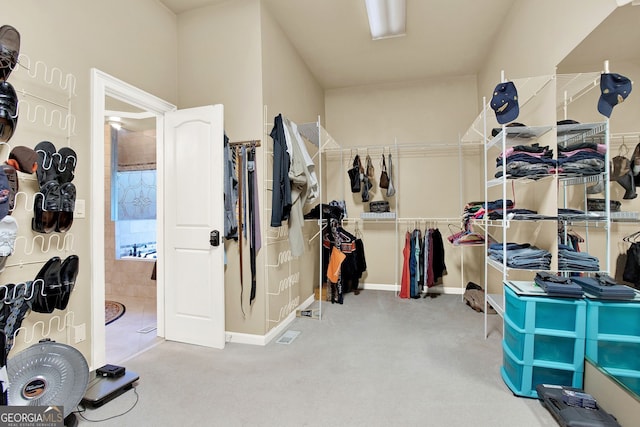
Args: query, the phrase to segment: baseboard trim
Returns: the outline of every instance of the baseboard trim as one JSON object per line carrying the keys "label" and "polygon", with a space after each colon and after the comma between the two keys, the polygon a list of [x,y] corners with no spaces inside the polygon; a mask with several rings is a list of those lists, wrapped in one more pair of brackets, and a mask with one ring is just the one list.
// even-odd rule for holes
{"label": "baseboard trim", "polygon": [[[388,291],[399,292],[399,286],[394,284],[365,283],[363,289],[368,290],[379,290]],[[464,290],[460,287],[447,287],[440,285],[433,287],[429,289],[429,293],[450,294],[463,294]]]}
{"label": "baseboard trim", "polygon": [[296,317],[296,312],[297,310],[306,308],[314,302],[314,295],[311,295],[304,301],[283,320],[279,324],[264,335],[249,334],[243,333],[239,333],[228,331],[225,332],[227,343],[237,343],[263,346],[267,344],[282,333]]}

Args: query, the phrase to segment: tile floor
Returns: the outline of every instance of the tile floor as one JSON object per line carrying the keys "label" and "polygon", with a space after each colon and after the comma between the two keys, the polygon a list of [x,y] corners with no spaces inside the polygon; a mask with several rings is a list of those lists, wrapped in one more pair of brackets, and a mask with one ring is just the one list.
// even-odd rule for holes
{"label": "tile floor", "polygon": [[150,329],[156,326],[156,300],[149,298],[122,296],[114,296],[106,295],[105,299],[117,301],[125,305],[125,312],[123,316],[106,326],[106,355],[107,363],[112,364],[122,363],[138,353],[163,341],[163,339],[158,337],[156,328],[147,333],[137,332],[142,329]]}

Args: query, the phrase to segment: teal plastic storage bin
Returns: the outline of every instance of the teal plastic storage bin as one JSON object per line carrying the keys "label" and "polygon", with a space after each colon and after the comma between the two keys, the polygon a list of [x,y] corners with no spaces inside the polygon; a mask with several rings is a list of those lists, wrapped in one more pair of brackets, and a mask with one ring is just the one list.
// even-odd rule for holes
{"label": "teal plastic storage bin", "polygon": [[636,394],[640,396],[640,371],[631,370],[614,368],[605,368],[606,372],[614,379],[622,384]]}
{"label": "teal plastic storage bin", "polygon": [[538,397],[535,388],[538,384],[552,384],[582,388],[583,380],[583,369],[578,370],[569,368],[567,364],[552,362],[536,362],[533,364],[524,363],[516,359],[504,342],[503,345],[503,364],[501,368],[501,375],[505,383],[515,395],[534,398]]}
{"label": "teal plastic storage bin", "polygon": [[512,325],[526,333],[531,334],[561,335],[581,339],[585,339],[586,327],[586,302],[582,299],[521,296],[516,294],[511,288],[505,285],[505,319],[511,320]]}
{"label": "teal plastic storage bin", "polygon": [[637,375],[640,376],[640,337],[636,338],[628,338],[624,341],[608,340],[587,340],[586,349],[586,356],[601,367],[605,369],[613,368],[637,371]]}
{"label": "teal plastic storage bin", "polygon": [[[640,337],[640,302],[611,302],[587,300],[587,320],[588,334],[587,339],[597,339],[604,338],[603,335]],[[605,337],[609,339],[616,337]]]}
{"label": "teal plastic storage bin", "polygon": [[505,317],[504,326],[504,336],[503,340],[504,344],[509,350],[516,360],[522,363],[532,365],[538,362],[553,362],[565,364],[567,369],[582,370],[584,369],[585,340],[572,337],[541,334],[527,334],[515,327],[511,320]]}

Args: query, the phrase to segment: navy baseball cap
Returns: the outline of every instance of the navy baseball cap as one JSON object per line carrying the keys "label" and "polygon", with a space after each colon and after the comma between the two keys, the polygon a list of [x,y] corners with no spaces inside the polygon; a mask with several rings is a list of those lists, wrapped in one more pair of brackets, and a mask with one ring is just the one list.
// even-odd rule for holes
{"label": "navy baseball cap", "polygon": [[600,79],[601,95],[598,102],[597,108],[600,113],[607,117],[610,117],[614,106],[624,101],[630,93],[632,89],[632,83],[627,77],[614,73],[602,73]]}
{"label": "navy baseball cap", "polygon": [[495,87],[491,101],[491,107],[495,112],[497,120],[499,124],[505,124],[514,120],[518,117],[519,113],[518,94],[514,83],[509,81],[500,83]]}

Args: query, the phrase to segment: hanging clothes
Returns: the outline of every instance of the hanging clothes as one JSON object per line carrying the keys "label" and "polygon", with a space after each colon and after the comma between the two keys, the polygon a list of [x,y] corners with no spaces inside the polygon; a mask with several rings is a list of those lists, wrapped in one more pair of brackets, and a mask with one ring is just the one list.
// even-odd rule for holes
{"label": "hanging clothes", "polygon": [[405,244],[403,250],[403,265],[401,282],[400,289],[400,298],[410,298],[410,268],[409,264],[411,256],[411,235],[408,230],[405,235]]}
{"label": "hanging clothes", "polygon": [[236,208],[238,200],[238,181],[236,175],[235,158],[234,153],[229,144],[229,139],[225,133],[223,146],[224,166],[224,235],[225,239],[233,240],[237,240],[238,225],[236,215]]}
{"label": "hanging clothes", "polygon": [[632,284],[634,288],[640,289],[640,243],[636,242],[633,242],[627,251],[626,255],[626,260],[623,273],[623,280],[627,282]]}
{"label": "hanging clothes", "polygon": [[304,218],[303,209],[306,204],[314,202],[318,196],[318,183],[315,171],[315,166],[308,152],[295,123],[286,118],[282,118],[282,123],[286,142],[288,147],[291,147],[290,166],[288,176],[290,181],[291,199],[291,205],[288,225],[289,227],[289,237],[292,255],[297,256],[301,256],[304,252],[306,242],[303,234]]}
{"label": "hanging clothes", "polygon": [[270,134],[274,144],[273,149],[273,169],[272,208],[270,224],[273,227],[280,227],[283,220],[288,220],[292,202],[291,195],[291,186],[289,177],[290,157],[287,147],[287,143],[281,113],[274,120],[274,126]]}
{"label": "hanging clothes", "polygon": [[436,228],[431,230],[430,235],[430,248],[433,255],[430,259],[431,269],[433,273],[433,282],[431,286],[435,285],[446,273],[445,254],[443,239],[439,229]]}
{"label": "hanging clothes", "polygon": [[358,256],[358,246],[357,244],[358,238],[343,228],[339,226],[335,229],[339,235],[340,245],[339,247],[341,252],[345,254],[345,259],[342,264],[341,276],[341,280],[343,288],[343,293],[354,292],[357,290],[358,282],[362,275],[361,265],[359,265]]}
{"label": "hanging clothes", "polygon": [[420,240],[422,240],[420,229],[415,229],[411,234],[409,267],[410,275],[410,298],[418,298],[420,291],[418,285],[420,273],[419,258],[420,260],[420,249],[421,247]]}

